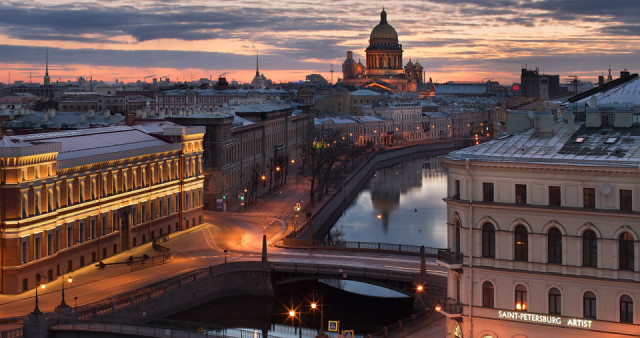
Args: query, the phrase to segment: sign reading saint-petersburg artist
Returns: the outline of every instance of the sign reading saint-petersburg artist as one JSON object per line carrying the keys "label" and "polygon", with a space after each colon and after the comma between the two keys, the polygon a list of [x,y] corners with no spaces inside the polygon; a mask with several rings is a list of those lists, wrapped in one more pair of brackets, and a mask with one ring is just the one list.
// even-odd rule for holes
{"label": "sign reading saint-petersburg artist", "polygon": [[559,316],[548,315],[544,315],[522,312],[505,311],[499,310],[498,313],[498,318],[503,319],[512,320],[551,325],[563,325],[568,327],[583,328],[591,328],[592,320],[572,318],[563,318]]}

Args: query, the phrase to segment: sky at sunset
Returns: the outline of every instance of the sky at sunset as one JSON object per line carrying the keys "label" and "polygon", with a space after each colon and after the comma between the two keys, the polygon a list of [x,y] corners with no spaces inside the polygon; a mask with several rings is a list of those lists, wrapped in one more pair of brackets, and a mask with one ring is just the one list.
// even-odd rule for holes
{"label": "sky at sunset", "polygon": [[548,74],[561,74],[561,82],[568,82],[568,74],[592,81],[610,67],[615,78],[624,67],[635,73],[640,70],[640,0],[446,0],[400,1],[287,1],[276,0],[198,1],[137,0],[133,1],[74,1],[52,0],[0,1],[0,82],[19,80],[41,82],[44,74],[45,48],[49,49],[49,72],[52,82],[74,80],[81,76],[107,81],[135,81],[151,75],[155,77],[168,76],[174,81],[196,80],[203,77],[215,79],[227,71],[227,79],[249,83],[255,72],[255,54],[260,53],[260,70],[274,82],[303,80],[307,74],[318,73],[330,79],[329,69],[333,64],[335,81],[341,75],[341,66],[348,50],[353,50],[355,58],[363,58],[370,32],[379,21],[382,7],[386,8],[389,23],[397,30],[404,52],[403,62],[419,60],[429,77],[438,82],[496,80],[504,84],[519,82],[520,69],[526,65]]}

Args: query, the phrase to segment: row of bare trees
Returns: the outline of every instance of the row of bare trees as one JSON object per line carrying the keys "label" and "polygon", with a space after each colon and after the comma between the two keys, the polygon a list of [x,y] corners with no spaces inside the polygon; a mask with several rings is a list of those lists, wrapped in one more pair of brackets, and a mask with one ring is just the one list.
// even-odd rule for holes
{"label": "row of bare trees", "polygon": [[357,160],[365,154],[365,147],[357,146],[347,138],[341,135],[339,131],[328,129],[317,129],[308,135],[308,137],[304,144],[302,170],[308,177],[310,181],[310,200],[312,205],[317,201],[321,200],[331,187],[337,188],[341,186],[345,176],[349,172],[355,167]]}

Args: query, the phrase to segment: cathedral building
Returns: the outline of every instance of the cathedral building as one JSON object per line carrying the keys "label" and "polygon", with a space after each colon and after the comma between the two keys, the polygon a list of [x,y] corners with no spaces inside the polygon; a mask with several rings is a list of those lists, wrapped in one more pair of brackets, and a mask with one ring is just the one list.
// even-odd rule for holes
{"label": "cathedral building", "polygon": [[381,19],[379,24],[375,26],[370,35],[369,46],[365,51],[366,55],[366,66],[362,64],[360,60],[356,62],[351,51],[347,51],[347,57],[342,66],[344,84],[372,88],[378,88],[398,92],[413,92],[422,91],[426,88],[419,88],[423,81],[424,70],[418,61],[414,64],[411,60],[403,67],[402,57],[403,51],[402,46],[399,42],[397,32],[387,21],[387,13],[383,10],[381,14]]}

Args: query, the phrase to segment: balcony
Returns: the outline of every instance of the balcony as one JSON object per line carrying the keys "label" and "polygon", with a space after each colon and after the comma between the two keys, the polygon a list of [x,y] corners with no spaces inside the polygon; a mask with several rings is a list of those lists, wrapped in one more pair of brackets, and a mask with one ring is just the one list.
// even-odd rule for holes
{"label": "balcony", "polygon": [[448,269],[461,269],[463,261],[463,253],[453,252],[449,249],[439,249],[438,251],[437,264],[445,267]]}
{"label": "balcony", "polygon": [[451,298],[445,299],[440,299],[437,306],[436,305],[436,310],[448,317],[461,317],[463,308],[462,304]]}

